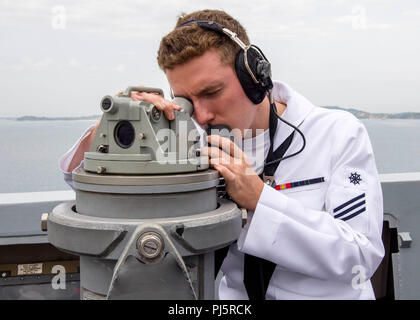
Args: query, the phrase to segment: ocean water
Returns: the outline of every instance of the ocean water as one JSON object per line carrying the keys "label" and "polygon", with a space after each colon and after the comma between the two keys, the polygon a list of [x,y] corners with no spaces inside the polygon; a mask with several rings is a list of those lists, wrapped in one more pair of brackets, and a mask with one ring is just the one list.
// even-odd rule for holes
{"label": "ocean water", "polygon": [[[96,121],[16,121],[0,119],[0,193],[30,192],[39,191],[66,190],[70,189],[64,181],[61,173],[58,168],[58,158],[68,150],[89,126]],[[420,120],[378,120],[362,120],[369,134],[375,154],[378,170],[381,173],[413,172],[420,171]]]}
{"label": "ocean water", "polygon": [[362,120],[368,132],[374,152],[377,166],[379,173],[420,172],[420,120],[386,120],[372,119],[372,120]]}
{"label": "ocean water", "polygon": [[22,121],[0,120],[0,193],[29,192],[40,191],[69,190],[70,188],[63,180],[63,176],[61,172],[58,168],[58,160],[61,155],[67,151],[91,124],[95,123],[95,121]]}

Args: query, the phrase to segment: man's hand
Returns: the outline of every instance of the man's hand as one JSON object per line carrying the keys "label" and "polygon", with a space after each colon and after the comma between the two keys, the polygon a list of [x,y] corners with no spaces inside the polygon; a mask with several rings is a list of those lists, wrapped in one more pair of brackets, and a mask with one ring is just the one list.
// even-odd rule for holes
{"label": "man's hand", "polygon": [[226,190],[233,200],[240,206],[249,210],[255,211],[259,198],[264,186],[263,182],[255,172],[248,160],[245,154],[235,143],[228,139],[217,135],[212,135],[207,137],[207,141],[213,146],[209,147],[202,147],[202,154],[209,156],[209,164],[217,170],[224,177],[226,184]]}
{"label": "man's hand", "polygon": [[[165,99],[157,93],[153,92],[145,92],[131,91],[130,97],[135,101],[144,101],[152,104],[156,106],[156,108],[164,112],[165,117],[169,120],[174,120],[175,117],[174,110],[182,110],[182,108],[174,103]],[[119,92],[124,94],[124,91]],[[141,87],[143,85],[138,85]]]}

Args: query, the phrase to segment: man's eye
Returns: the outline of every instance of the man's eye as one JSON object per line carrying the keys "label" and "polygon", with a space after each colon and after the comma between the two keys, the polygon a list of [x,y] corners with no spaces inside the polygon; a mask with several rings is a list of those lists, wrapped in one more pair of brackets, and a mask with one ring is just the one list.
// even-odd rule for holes
{"label": "man's eye", "polygon": [[213,97],[217,95],[219,92],[220,94],[220,90],[216,90],[218,91],[209,92],[204,95],[206,97]]}

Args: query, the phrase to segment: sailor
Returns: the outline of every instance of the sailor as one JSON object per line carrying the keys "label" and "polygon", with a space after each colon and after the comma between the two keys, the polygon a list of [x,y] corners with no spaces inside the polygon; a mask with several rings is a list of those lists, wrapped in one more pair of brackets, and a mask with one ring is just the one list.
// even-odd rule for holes
{"label": "sailor", "polygon": [[[283,82],[271,81],[269,64],[261,50],[250,46],[246,32],[239,22],[224,12],[215,10],[202,10],[178,18],[175,29],[162,39],[158,53],[158,63],[166,75],[175,96],[182,96],[191,100],[194,106],[194,119],[203,128],[222,124],[238,130],[245,137],[240,147],[228,139],[215,135],[207,136],[210,147],[203,147],[203,153],[209,156],[211,166],[225,178],[228,195],[241,207],[247,209],[247,220],[238,240],[230,246],[221,268],[223,275],[219,289],[220,299],[376,299],[370,280],[385,254],[381,238],[383,217],[382,193],[370,140],[363,124],[350,113],[317,107]],[[81,163],[84,152],[89,149],[96,127],[91,127],[61,160],[61,169],[68,174]],[[165,112],[166,117],[172,117],[177,106],[155,95],[146,93],[133,93],[132,99],[149,101]]]}

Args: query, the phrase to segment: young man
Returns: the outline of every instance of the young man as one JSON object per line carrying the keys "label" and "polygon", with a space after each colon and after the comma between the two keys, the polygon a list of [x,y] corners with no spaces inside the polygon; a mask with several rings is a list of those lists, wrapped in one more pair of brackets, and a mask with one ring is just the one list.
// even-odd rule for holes
{"label": "young man", "polygon": [[[244,91],[235,69],[235,57],[241,48],[228,36],[198,25],[197,21],[213,21],[237,34],[238,38],[248,46],[249,41],[245,31],[238,21],[221,11],[203,10],[180,17],[175,29],[162,39],[158,54],[158,63],[166,75],[175,96],[187,97],[194,104],[194,119],[202,127],[224,124],[243,133],[248,130],[252,133],[243,150],[227,139],[215,135],[207,137],[212,147],[204,147],[203,152],[209,156],[211,165],[225,178],[227,191],[233,200],[248,211],[248,219],[237,242],[231,245],[222,266],[223,275],[219,290],[219,298],[227,299],[375,299],[370,280],[385,253],[381,239],[383,213],[382,194],[372,149],[365,127],[349,113],[328,110],[314,106],[302,96],[283,83],[275,81],[272,92],[277,114],[301,131],[306,139],[306,145],[302,151],[303,138],[294,128],[276,118],[267,96],[255,105]],[[71,172],[81,161],[91,142],[95,129],[91,128],[79,142],[62,158],[61,166],[64,172]],[[133,93],[132,99],[150,101],[164,111],[167,118],[173,118],[173,110],[179,107],[155,94]],[[267,181],[266,166],[258,165],[255,155],[262,154],[275,160],[295,153],[297,154],[276,164],[272,182],[264,183],[259,174]],[[257,133],[261,131],[264,139]]]}

